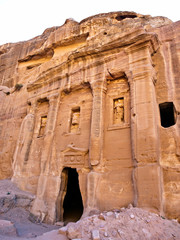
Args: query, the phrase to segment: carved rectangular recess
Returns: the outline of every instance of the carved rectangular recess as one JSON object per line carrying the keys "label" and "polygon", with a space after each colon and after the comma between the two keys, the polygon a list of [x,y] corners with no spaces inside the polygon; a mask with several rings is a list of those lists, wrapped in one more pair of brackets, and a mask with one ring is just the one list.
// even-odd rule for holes
{"label": "carved rectangular recess", "polygon": [[38,137],[40,137],[44,136],[46,124],[47,124],[47,115],[43,116],[41,116],[40,123],[40,125]]}
{"label": "carved rectangular recess", "polygon": [[176,124],[176,115],[177,115],[175,107],[173,103],[174,102],[166,102],[159,104],[160,116],[161,122],[161,126],[165,128],[171,127],[172,126]]}
{"label": "carved rectangular recess", "polygon": [[38,99],[37,99],[35,119],[36,118],[35,128],[34,132],[36,137],[39,138],[44,136],[47,122],[47,118],[49,109],[49,101],[47,97],[42,97]]}
{"label": "carved rectangular recess", "polygon": [[117,125],[118,124],[123,124],[125,119],[124,118],[124,97],[119,98],[113,99],[113,124]]}
{"label": "carved rectangular recess", "polygon": [[117,129],[130,127],[129,116],[130,115],[129,108],[129,100],[127,95],[125,94],[121,94],[123,95],[115,96],[108,96],[108,98],[109,104],[108,102],[109,110],[109,122],[107,131],[108,130],[113,130]]}
{"label": "carved rectangular recess", "polygon": [[129,85],[126,78],[120,78],[118,79],[112,80],[107,82],[107,86],[106,107],[106,112],[107,130],[113,130],[121,128],[126,128],[130,126],[130,92]]}
{"label": "carved rectangular recess", "polygon": [[80,108],[79,106],[77,107],[72,108],[71,112],[70,127],[70,131],[68,132],[73,133],[78,133],[80,129],[79,124],[80,126]]}

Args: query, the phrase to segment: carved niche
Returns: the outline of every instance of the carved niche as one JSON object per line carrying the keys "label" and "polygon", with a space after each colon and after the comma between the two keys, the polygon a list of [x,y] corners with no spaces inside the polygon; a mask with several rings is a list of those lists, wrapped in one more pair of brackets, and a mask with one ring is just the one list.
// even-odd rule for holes
{"label": "carved niche", "polygon": [[114,109],[113,120],[113,124],[120,124],[124,122],[124,98],[122,97],[123,98],[118,98],[113,100]]}
{"label": "carved niche", "polygon": [[106,107],[107,111],[106,112],[107,126],[108,130],[112,130],[114,129],[128,127],[130,123],[130,92],[129,85],[126,78],[123,77],[118,79],[112,80],[107,82],[107,88],[106,103]]}
{"label": "carved niche", "polygon": [[77,133],[79,131],[80,117],[80,107],[76,107],[78,108],[73,108],[71,114],[70,128],[70,132],[73,133]]}
{"label": "carved niche", "polygon": [[39,137],[43,136],[45,132],[45,129],[47,121],[47,115],[45,116],[41,116],[40,125],[39,133]]}

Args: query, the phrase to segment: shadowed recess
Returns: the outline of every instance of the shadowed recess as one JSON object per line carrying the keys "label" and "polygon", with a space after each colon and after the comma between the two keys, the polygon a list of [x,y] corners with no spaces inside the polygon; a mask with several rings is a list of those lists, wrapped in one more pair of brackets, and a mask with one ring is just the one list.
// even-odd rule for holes
{"label": "shadowed recess", "polygon": [[65,223],[70,222],[70,221],[73,222],[77,221],[81,218],[83,211],[83,206],[82,199],[79,186],[78,175],[78,174],[76,170],[77,169],[67,168],[68,172],[68,176],[67,191],[64,199],[63,206],[64,210],[63,219]]}

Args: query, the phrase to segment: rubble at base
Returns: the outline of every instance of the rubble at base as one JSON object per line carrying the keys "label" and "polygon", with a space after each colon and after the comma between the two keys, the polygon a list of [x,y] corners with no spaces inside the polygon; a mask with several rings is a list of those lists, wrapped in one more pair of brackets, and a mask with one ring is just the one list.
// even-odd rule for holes
{"label": "rubble at base", "polygon": [[[30,220],[29,204],[27,204],[27,199],[32,201],[33,195],[20,190],[9,180],[0,180],[0,189],[1,193],[0,198],[0,202],[5,204],[1,206],[0,217],[0,240],[16,240],[20,239],[23,240],[27,239],[38,240],[113,240],[156,240],[180,240],[180,225],[177,220],[168,220],[158,214],[149,212],[143,209],[133,207],[130,203],[127,208],[116,209],[109,211],[100,212],[95,210],[90,212],[91,216],[82,217],[78,222],[69,222],[65,227],[63,222],[57,222],[54,226]],[[10,201],[14,198],[14,202]],[[17,196],[16,198],[12,196]]]}
{"label": "rubble at base", "polygon": [[61,228],[59,231],[60,234],[64,234],[69,239],[75,240],[79,239],[86,240],[121,240],[119,239],[126,240],[142,240],[146,239],[153,240],[168,240],[173,239],[180,240],[180,227],[179,223],[175,220],[168,220],[163,217],[158,215],[139,208],[132,208],[123,208],[119,210],[115,210],[106,212],[100,214],[87,217],[75,223],[70,223],[66,226]]}

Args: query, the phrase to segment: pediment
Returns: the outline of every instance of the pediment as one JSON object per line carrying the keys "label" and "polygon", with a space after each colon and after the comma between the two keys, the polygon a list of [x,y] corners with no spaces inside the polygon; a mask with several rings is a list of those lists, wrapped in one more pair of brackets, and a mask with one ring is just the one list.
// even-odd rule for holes
{"label": "pediment", "polygon": [[75,146],[71,144],[66,146],[68,147],[66,149],[61,152],[65,154],[63,155],[67,155],[68,153],[68,155],[73,154],[79,154],[84,155],[88,153],[88,149],[75,147]]}
{"label": "pediment", "polygon": [[89,149],[80,148],[76,147],[72,144],[71,144],[67,146],[67,148],[62,151],[64,165],[68,166],[75,165],[79,165],[83,166],[85,163],[87,158],[88,150]]}

